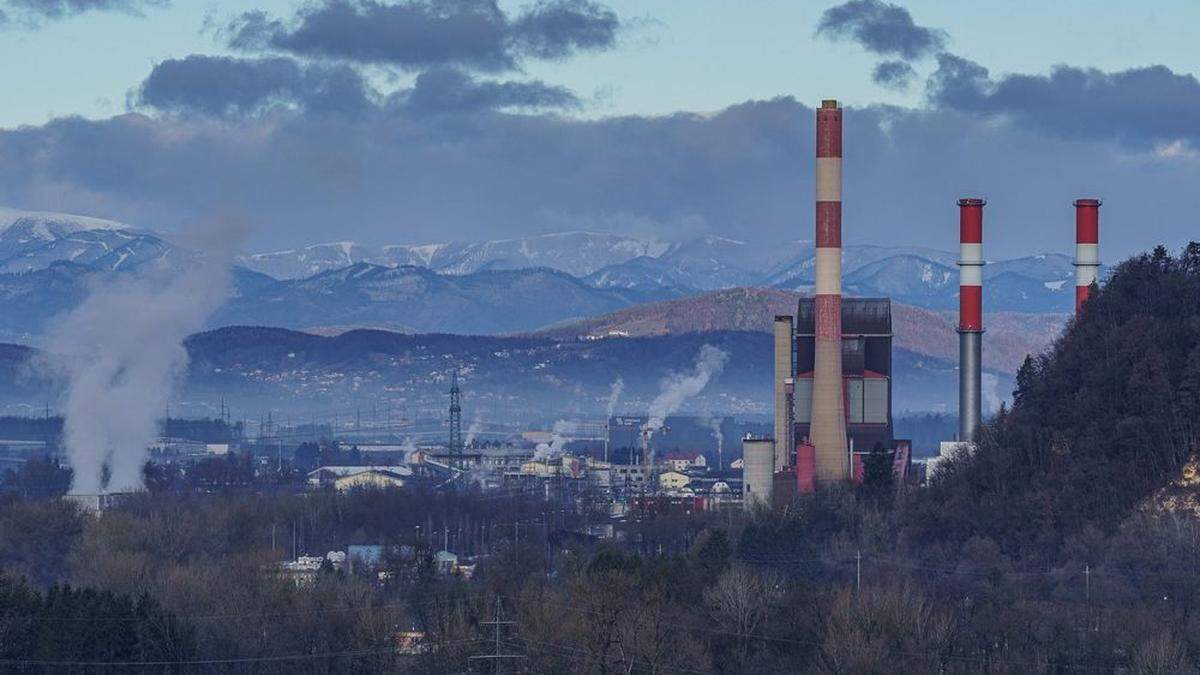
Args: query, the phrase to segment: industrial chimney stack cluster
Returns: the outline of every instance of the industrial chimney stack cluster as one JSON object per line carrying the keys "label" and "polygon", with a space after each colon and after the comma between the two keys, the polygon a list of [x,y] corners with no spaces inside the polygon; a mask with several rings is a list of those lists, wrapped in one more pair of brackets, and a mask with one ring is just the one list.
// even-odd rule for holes
{"label": "industrial chimney stack cluster", "polygon": [[[883,298],[883,324],[863,324],[864,316],[876,316],[869,299],[850,299],[853,335],[842,335],[841,258],[842,111],[836,100],[825,100],[816,111],[816,282],[810,313],[806,313],[803,299],[797,319],[808,317],[805,329],[790,316],[776,316],[774,326],[775,362],[775,439],[750,442],[759,476],[752,481],[756,500],[770,502],[769,472],[794,471],[799,491],[810,490],[813,483],[831,483],[858,477],[859,468],[850,448],[851,430],[863,436],[873,423],[890,432],[890,309]],[[959,438],[943,444],[943,450],[977,442],[982,421],[983,311],[983,198],[967,197],[959,199]],[[1079,317],[1099,273],[1099,199],[1075,199],[1075,314]],[[870,347],[870,325],[886,348]],[[852,357],[848,374],[841,369],[845,348]],[[863,358],[878,358],[882,354],[888,358],[864,367]]]}
{"label": "industrial chimney stack cluster", "polygon": [[[959,442],[976,443],[981,423],[982,310],[982,288],[984,260],[982,254],[982,211],[986,201],[976,198],[964,198],[957,201],[960,211],[960,319],[959,323],[960,349]],[[1074,264],[1076,270],[1075,313],[1077,320],[1081,315],[1092,286],[1098,281],[1099,255],[1099,199],[1087,198],[1073,201],[1076,212],[1076,254]]]}

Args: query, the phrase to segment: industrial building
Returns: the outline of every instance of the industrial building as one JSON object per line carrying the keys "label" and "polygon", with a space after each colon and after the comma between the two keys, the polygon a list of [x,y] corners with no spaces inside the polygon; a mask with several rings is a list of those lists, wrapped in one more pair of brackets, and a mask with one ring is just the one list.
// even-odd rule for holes
{"label": "industrial building", "polygon": [[[891,406],[892,394],[892,329],[890,300],[874,298],[846,298],[841,303],[841,371],[845,426],[849,449],[869,450],[877,443],[891,449],[893,438]],[[794,350],[793,437],[800,440],[811,439],[816,349],[816,320],[814,299],[804,298],[799,301],[795,323]]]}
{"label": "industrial building", "polygon": [[743,504],[747,511],[759,507],[770,507],[773,502],[773,486],[774,482],[776,445],[774,439],[748,437],[743,440],[742,448],[743,454]]}

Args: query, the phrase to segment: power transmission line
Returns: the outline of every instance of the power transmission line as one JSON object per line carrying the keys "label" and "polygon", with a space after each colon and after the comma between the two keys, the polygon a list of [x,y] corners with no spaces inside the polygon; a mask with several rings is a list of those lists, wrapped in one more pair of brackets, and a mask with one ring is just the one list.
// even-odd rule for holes
{"label": "power transmission line", "polygon": [[492,654],[470,656],[468,660],[490,660],[493,664],[493,672],[497,675],[501,672],[502,663],[506,660],[513,659],[525,659],[525,655],[517,654],[505,654],[501,652],[502,643],[501,638],[501,626],[510,626],[515,624],[515,621],[501,621],[501,600],[498,594],[495,599],[495,611],[493,620],[480,622],[481,625],[489,625],[494,627],[494,650]]}

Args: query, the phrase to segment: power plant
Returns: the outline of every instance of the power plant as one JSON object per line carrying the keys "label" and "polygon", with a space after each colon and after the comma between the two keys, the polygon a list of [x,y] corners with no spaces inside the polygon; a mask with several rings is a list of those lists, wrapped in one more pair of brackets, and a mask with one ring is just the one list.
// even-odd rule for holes
{"label": "power plant", "polygon": [[[841,298],[842,111],[836,100],[824,100],[816,112],[815,231],[815,280],[812,298],[800,299],[795,316],[775,315],[773,326],[774,439],[745,439],[745,494],[760,504],[780,499],[781,474],[794,473],[794,487],[801,492],[813,491],[818,484],[861,479],[863,455],[877,448],[892,452],[896,474],[906,476],[912,443],[895,439],[892,421],[892,327],[890,298]],[[943,444],[942,456],[957,448],[972,448],[978,440],[982,422],[983,281],[983,210],[987,200],[975,197],[959,198],[959,321],[959,421],[957,439]],[[1075,313],[1078,318],[1098,277],[1098,212],[1100,199],[1076,199]],[[762,458],[770,444],[775,475],[767,475]]]}

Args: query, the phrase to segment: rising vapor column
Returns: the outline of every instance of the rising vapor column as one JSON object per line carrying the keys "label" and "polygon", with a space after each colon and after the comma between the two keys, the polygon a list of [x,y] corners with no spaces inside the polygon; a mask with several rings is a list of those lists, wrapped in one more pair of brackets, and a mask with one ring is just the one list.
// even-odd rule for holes
{"label": "rising vapor column", "polygon": [[960,211],[960,318],[958,329],[960,345],[959,441],[976,442],[981,422],[981,346],[983,329],[982,314],[982,268],[984,264],[982,252],[982,214],[985,200],[974,198],[964,198],[957,201]]}
{"label": "rising vapor column", "polygon": [[1076,255],[1074,263],[1076,270],[1075,309],[1077,320],[1081,315],[1084,304],[1090,296],[1090,286],[1098,280],[1099,257],[1098,248],[1098,210],[1102,203],[1100,199],[1079,199],[1074,202],[1076,210]]}
{"label": "rising vapor column", "polygon": [[845,480],[850,477],[842,369],[841,292],[841,199],[842,177],[842,112],[836,100],[825,100],[816,112],[816,195],[815,232],[816,259],[815,310],[815,350],[811,423],[811,442],[814,447],[815,463],[815,478],[819,481]]}

